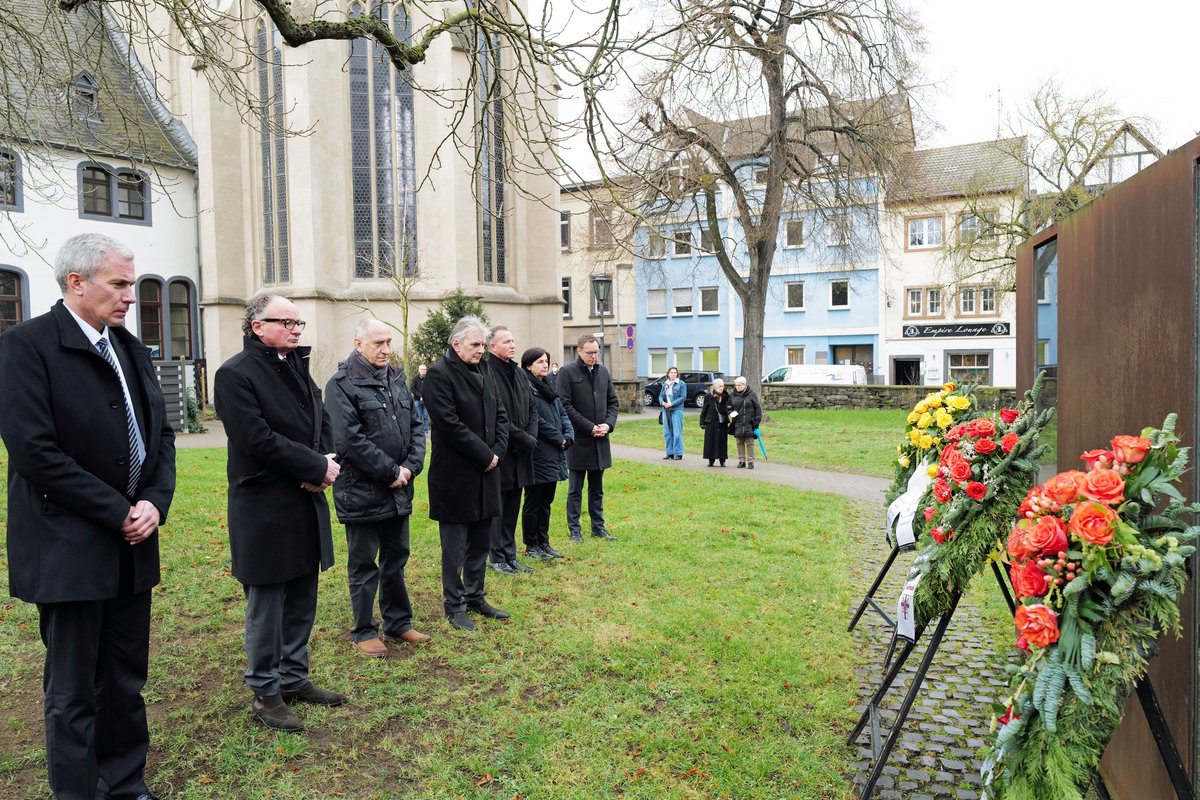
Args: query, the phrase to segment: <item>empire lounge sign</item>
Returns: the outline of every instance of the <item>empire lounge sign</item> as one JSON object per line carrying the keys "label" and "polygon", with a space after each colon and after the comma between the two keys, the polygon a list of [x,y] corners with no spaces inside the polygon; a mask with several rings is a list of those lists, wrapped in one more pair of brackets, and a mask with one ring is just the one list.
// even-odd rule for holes
{"label": "empire lounge sign", "polygon": [[941,338],[962,337],[1005,336],[1010,334],[1011,328],[1010,324],[1005,322],[995,323],[957,324],[927,325],[908,325],[903,328],[903,338]]}

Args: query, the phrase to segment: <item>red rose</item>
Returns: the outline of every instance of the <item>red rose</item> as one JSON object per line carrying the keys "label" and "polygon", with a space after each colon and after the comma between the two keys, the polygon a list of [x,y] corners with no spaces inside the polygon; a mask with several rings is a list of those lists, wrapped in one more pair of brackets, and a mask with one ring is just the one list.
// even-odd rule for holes
{"label": "red rose", "polygon": [[945,503],[951,498],[951,490],[949,485],[943,480],[939,478],[934,484],[933,493],[936,500],[940,503]]}
{"label": "red rose", "polygon": [[1106,545],[1111,541],[1115,524],[1118,518],[1116,513],[1110,508],[1095,502],[1082,502],[1075,506],[1069,524],[1069,530],[1071,534],[1084,541],[1100,545]]}
{"label": "red rose", "polygon": [[987,488],[985,484],[975,481],[971,481],[966,484],[965,491],[971,498],[977,501],[982,500],[987,493]]}
{"label": "red rose", "polygon": [[1066,527],[1058,516],[1046,515],[1037,519],[1028,530],[1026,541],[1027,549],[1041,555],[1050,555],[1058,553],[1067,549],[1068,540]]}
{"label": "red rose", "polygon": [[1028,523],[1018,522],[1012,529],[1007,542],[1007,551],[1011,559],[1015,561],[1023,561],[1038,554],[1036,550],[1030,549],[1028,545]]}
{"label": "red rose", "polygon": [[931,538],[938,544],[942,544],[948,538],[947,536],[941,527],[935,527],[930,532]]}
{"label": "red rose", "polygon": [[974,446],[977,453],[984,455],[987,455],[993,452],[997,449],[997,444],[993,439],[987,438],[981,438],[975,442]]}
{"label": "red rose", "polygon": [[1112,469],[1094,469],[1085,475],[1079,486],[1079,494],[1088,498],[1107,505],[1119,505],[1124,499],[1125,480],[1117,471]]}
{"label": "red rose", "polygon": [[1000,443],[1002,451],[1006,454],[1010,453],[1019,441],[1019,436],[1015,433],[1008,433],[1001,438]]}
{"label": "red rose", "polygon": [[1014,564],[1010,570],[1010,574],[1013,586],[1018,598],[1033,597],[1043,597],[1048,590],[1049,578],[1041,569],[1034,560],[1029,560],[1021,564]]}
{"label": "red rose", "polygon": [[1028,606],[1019,605],[1016,610],[1014,620],[1016,626],[1022,638],[1026,640],[1028,644],[1044,648],[1057,641],[1059,637],[1056,614],[1045,605],[1037,604]]}
{"label": "red rose", "polygon": [[935,508],[933,506],[929,506],[924,509],[925,521],[928,523],[932,519],[936,512]]}
{"label": "red rose", "polygon": [[1100,450],[1096,449],[1087,451],[1081,454],[1081,458],[1085,463],[1089,470],[1108,467],[1114,461],[1114,456],[1112,452],[1105,450]]}
{"label": "red rose", "polygon": [[972,474],[970,464],[964,460],[957,460],[949,466],[949,472],[951,479],[957,483],[961,483],[971,480]]}
{"label": "red rose", "polygon": [[958,442],[963,438],[966,432],[966,428],[965,424],[959,424],[954,426],[945,433],[944,438],[951,442]]}
{"label": "red rose", "polygon": [[1069,470],[1055,476],[1042,484],[1042,489],[1049,498],[1060,505],[1074,503],[1078,497],[1080,482],[1084,476],[1082,472],[1075,470]]}
{"label": "red rose", "polygon": [[996,432],[996,425],[993,419],[987,417],[983,417],[971,421],[967,426],[967,434],[973,437],[988,437],[993,436]]}
{"label": "red rose", "polygon": [[1150,439],[1126,435],[1121,435],[1114,438],[1109,442],[1115,459],[1120,462],[1129,465],[1141,462],[1146,456],[1151,446]]}
{"label": "red rose", "polygon": [[1020,413],[1017,409],[1005,408],[999,411],[1002,422],[1006,424],[1011,424],[1019,418]]}
{"label": "red rose", "polygon": [[1014,710],[1012,706],[1008,706],[1006,713],[997,720],[999,724],[1004,725],[1014,720],[1020,719],[1020,716]]}
{"label": "red rose", "polygon": [[940,464],[944,467],[953,461],[961,458],[961,453],[953,443],[944,448],[940,457]]}

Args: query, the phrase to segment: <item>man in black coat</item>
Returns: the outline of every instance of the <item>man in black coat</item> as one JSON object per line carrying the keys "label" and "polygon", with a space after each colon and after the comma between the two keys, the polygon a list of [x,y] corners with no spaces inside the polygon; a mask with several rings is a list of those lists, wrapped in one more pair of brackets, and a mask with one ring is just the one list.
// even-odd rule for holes
{"label": "man in black coat", "polygon": [[603,514],[603,472],[612,464],[609,436],[616,423],[618,411],[617,395],[608,370],[598,360],[600,350],[596,337],[585,333],[578,340],[577,349],[578,359],[560,368],[555,387],[575,430],[574,444],[567,452],[569,475],[566,515],[571,541],[582,542],[580,518],[584,480],[588,483],[588,509],[592,535],[607,540],[615,539],[606,529]]}
{"label": "man in black coat", "polygon": [[57,255],[54,271],[64,296],[49,312],[10,329],[0,339],[0,430],[9,456],[7,541],[10,594],[38,606],[41,638],[46,648],[44,671],[46,751],[50,789],[58,800],[126,799],[154,800],[143,779],[149,739],[142,689],[147,679],[152,589],[160,581],[158,527],[165,522],[175,488],[174,433],[166,421],[164,402],[148,349],[123,326],[135,299],[133,254],[116,240],[95,233],[69,238]]}
{"label": "man in black coat", "polygon": [[533,452],[538,446],[538,415],[526,373],[515,360],[516,348],[512,332],[506,326],[495,326],[488,337],[489,357],[482,361],[500,392],[502,401],[508,416],[508,450],[499,463],[502,510],[493,523],[490,562],[492,568],[500,573],[533,572],[532,568],[517,560],[515,537],[521,502],[522,489],[533,482]]}
{"label": "man in black coat", "polygon": [[484,581],[493,520],[502,510],[498,467],[508,448],[508,420],[500,393],[488,371],[480,367],[488,331],[480,319],[470,316],[460,319],[452,331],[444,358],[429,369],[424,387],[430,419],[432,452],[429,470],[430,518],[439,522],[445,614],[451,626],[465,630],[477,629],[467,614],[468,609],[492,619],[507,620],[509,615],[485,602]]}
{"label": "man in black coat", "polygon": [[[353,349],[326,386],[325,401],[331,424],[335,452],[342,469],[332,488],[339,522],[344,522],[348,547],[347,570],[354,625],[350,633],[354,649],[365,656],[386,657],[388,643],[423,643],[432,637],[413,629],[413,612],[403,574],[410,554],[410,523],[414,479],[423,470],[425,449],[424,428],[405,383],[404,369],[389,363],[393,336],[390,327],[378,320],[366,319],[357,324]],[[373,613],[377,589],[383,623],[382,634]]]}
{"label": "man in black coat", "polygon": [[422,423],[422,431],[428,433],[429,420],[427,411],[424,400],[424,383],[427,373],[427,366],[424,364],[420,364],[410,386],[410,391],[415,403],[415,410],[418,417]]}
{"label": "man in black coat", "polygon": [[309,375],[308,348],[298,346],[304,323],[295,304],[278,295],[264,294],[251,299],[243,319],[243,351],[226,361],[215,375],[214,401],[228,437],[228,514],[233,576],[243,584],[246,597],[245,644],[248,666],[244,677],[253,694],[253,715],[270,728],[299,731],[304,725],[286,704],[292,701],[339,706],[347,697],[310,684],[307,645],[315,617],[319,571],[333,566],[331,527],[325,492],[341,471],[334,455],[329,421],[319,391]]}

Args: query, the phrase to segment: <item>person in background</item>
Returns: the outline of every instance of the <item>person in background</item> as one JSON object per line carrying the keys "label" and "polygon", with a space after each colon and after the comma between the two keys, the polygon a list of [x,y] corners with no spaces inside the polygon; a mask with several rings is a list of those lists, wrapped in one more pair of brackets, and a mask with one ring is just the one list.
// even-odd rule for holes
{"label": "person in background", "polygon": [[660,387],[659,402],[663,409],[662,415],[665,452],[664,460],[683,460],[683,414],[687,393],[686,384],[680,380],[678,369],[673,366],[668,369],[666,379]]}
{"label": "person in background", "polygon": [[410,391],[414,402],[414,406],[417,417],[421,422],[423,433],[427,433],[429,426],[429,419],[427,410],[424,401],[424,395],[423,393],[424,383],[427,373],[427,367],[424,363],[417,368],[417,373],[412,380]]}
{"label": "person in background", "polygon": [[754,469],[755,443],[755,434],[761,422],[762,414],[762,407],[754,391],[749,388],[746,378],[739,375],[735,380],[734,390],[729,399],[729,434],[735,437],[739,461],[738,468]]}
{"label": "person in background", "polygon": [[729,395],[725,390],[725,384],[722,378],[715,378],[709,390],[707,399],[700,412],[700,427],[704,429],[703,458],[707,460],[707,466],[712,467],[715,461],[719,461],[721,467],[725,467],[728,454]]}
{"label": "person in background", "polygon": [[[380,320],[364,319],[356,326],[353,350],[326,385],[325,404],[330,417],[334,449],[342,469],[332,488],[338,520],[344,524],[347,542],[347,573],[354,624],[350,634],[354,649],[367,657],[386,657],[388,644],[429,642],[430,636],[413,629],[413,612],[403,574],[410,555],[410,525],[415,479],[424,468],[425,434],[405,382],[403,368],[390,364],[392,329]],[[382,634],[373,613],[377,590],[383,623]]]}
{"label": "person in background", "polygon": [[552,362],[549,366],[549,371],[546,377],[546,380],[550,386],[555,387],[557,376],[559,371],[559,367],[558,363]]}
{"label": "person in background", "polygon": [[545,350],[535,347],[524,351],[520,363],[526,372],[535,402],[538,419],[538,445],[533,454],[534,475],[532,484],[526,487],[522,516],[522,535],[528,557],[548,560],[564,557],[549,544],[549,533],[551,508],[556,492],[557,483],[568,478],[566,452],[573,442],[574,432],[565,410],[556,392],[546,379],[549,371],[547,354]]}
{"label": "person in background", "polygon": [[[50,311],[13,327],[0,336],[0,432],[8,454],[7,517],[7,572],[11,596],[36,605],[45,657],[43,674],[46,764],[50,790],[58,800],[104,799],[157,800],[144,783],[149,736],[143,690],[148,675],[152,588],[160,582],[159,527],[165,523],[175,490],[175,440],[149,349],[124,327],[136,298],[133,253],[118,241],[97,233],[69,237],[56,256],[53,272],[63,295]],[[4,691],[18,694],[13,680]]]}
{"label": "person in background", "polygon": [[578,359],[560,369],[555,387],[574,429],[574,444],[567,452],[569,475],[566,515],[571,541],[582,542],[581,527],[582,492],[585,480],[588,486],[588,509],[592,535],[607,540],[616,540],[606,529],[603,513],[603,473],[612,463],[609,437],[616,424],[618,409],[617,395],[607,368],[598,362],[600,348],[595,335],[583,334],[577,342]]}

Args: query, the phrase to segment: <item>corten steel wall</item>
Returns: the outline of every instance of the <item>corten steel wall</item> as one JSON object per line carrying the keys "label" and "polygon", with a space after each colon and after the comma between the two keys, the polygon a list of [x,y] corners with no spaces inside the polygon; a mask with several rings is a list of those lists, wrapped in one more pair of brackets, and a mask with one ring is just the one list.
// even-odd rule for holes
{"label": "corten steel wall", "polygon": [[[1169,412],[1179,412],[1178,432],[1185,445],[1195,447],[1198,324],[1197,305],[1197,168],[1200,152],[1198,137],[1021,246],[1017,254],[1018,385],[1023,391],[1033,383],[1035,348],[1034,247],[1058,237],[1058,469],[1080,468],[1079,454],[1088,449],[1107,447],[1108,439],[1119,433],[1138,434],[1144,426],[1158,426]],[[1160,654],[1151,662],[1150,674],[1187,771],[1197,783],[1196,710],[1197,629],[1196,580],[1192,580],[1183,599],[1183,638],[1163,635]],[[1124,719],[1101,764],[1106,783],[1116,800],[1175,797],[1135,695],[1127,705]],[[1194,470],[1183,488],[1190,498],[1200,497],[1200,483]]]}

